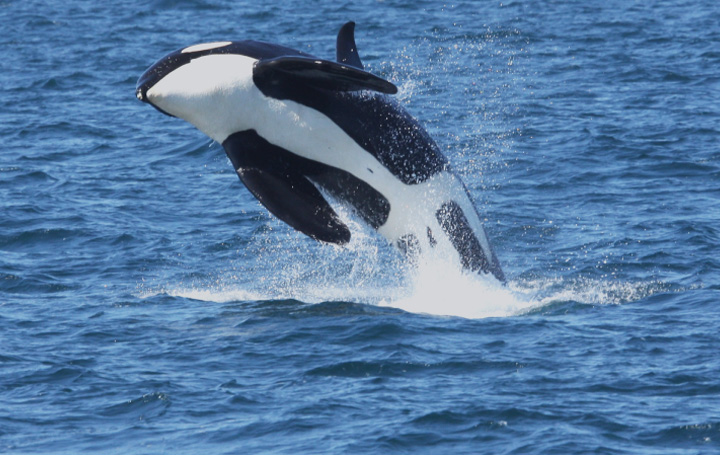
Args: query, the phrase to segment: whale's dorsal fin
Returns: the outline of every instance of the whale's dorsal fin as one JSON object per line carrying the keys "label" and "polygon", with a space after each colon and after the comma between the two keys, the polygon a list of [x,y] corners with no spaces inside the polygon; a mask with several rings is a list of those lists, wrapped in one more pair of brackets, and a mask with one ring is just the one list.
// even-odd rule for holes
{"label": "whale's dorsal fin", "polygon": [[356,67],[330,61],[302,56],[283,56],[259,61],[255,64],[253,74],[254,80],[260,88],[280,85],[287,83],[294,85],[298,83],[302,83],[326,90],[337,91],[351,91],[370,90],[388,94],[397,94],[397,87],[388,81]]}
{"label": "whale's dorsal fin", "polygon": [[359,69],[364,69],[363,65],[360,59],[355,41],[354,35],[355,23],[351,21],[343,25],[339,32],[337,37],[336,48],[337,62],[343,64],[349,65]]}

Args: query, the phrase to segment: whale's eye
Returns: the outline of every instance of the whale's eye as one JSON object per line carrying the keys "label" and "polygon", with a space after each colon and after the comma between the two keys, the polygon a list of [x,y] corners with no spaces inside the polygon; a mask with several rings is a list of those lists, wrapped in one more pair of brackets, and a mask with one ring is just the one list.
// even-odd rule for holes
{"label": "whale's eye", "polygon": [[190,46],[182,50],[181,53],[190,53],[204,51],[218,48],[227,46],[232,43],[228,41],[221,41],[223,42],[218,42],[204,43]]}

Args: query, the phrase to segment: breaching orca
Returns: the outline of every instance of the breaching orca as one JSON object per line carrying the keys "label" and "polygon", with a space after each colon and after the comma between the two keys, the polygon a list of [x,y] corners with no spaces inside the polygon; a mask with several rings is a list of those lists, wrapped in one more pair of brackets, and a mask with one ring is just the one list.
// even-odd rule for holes
{"label": "breaching orca", "polygon": [[256,41],[226,41],[194,45],[169,54],[150,67],[138,80],[135,96],[166,114],[186,120],[223,146],[242,182],[269,211],[294,228],[320,241],[345,245],[352,234],[323,196],[328,195],[351,208],[359,217],[407,254],[435,251],[450,257],[465,269],[494,276],[503,283],[505,277],[486,235],[482,222],[466,188],[428,133],[389,95],[398,92],[395,85],[364,70],[355,43],[353,21],[342,26],[337,38],[337,63],[282,46]]}

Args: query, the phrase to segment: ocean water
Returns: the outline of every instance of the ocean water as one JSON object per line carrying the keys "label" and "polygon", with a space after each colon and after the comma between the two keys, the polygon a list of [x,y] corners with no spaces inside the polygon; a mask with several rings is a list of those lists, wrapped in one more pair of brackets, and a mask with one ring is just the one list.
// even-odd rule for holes
{"label": "ocean water", "polygon": [[[720,8],[715,1],[463,1],[259,2],[212,0],[128,2],[11,0],[0,3],[0,436],[0,453],[115,453],[120,454],[271,453],[720,454],[720,34]],[[134,98],[136,78],[157,59],[175,49],[206,41],[252,39],[274,42],[332,59],[337,31],[348,19],[357,22],[357,46],[367,68],[399,85],[398,99],[425,126],[463,178],[485,219],[486,227],[509,281],[505,288],[428,259],[413,269],[382,239],[344,213],[353,229],[353,242],[342,248],[316,243],[271,217],[240,183],[221,147],[184,122],[162,115]]]}

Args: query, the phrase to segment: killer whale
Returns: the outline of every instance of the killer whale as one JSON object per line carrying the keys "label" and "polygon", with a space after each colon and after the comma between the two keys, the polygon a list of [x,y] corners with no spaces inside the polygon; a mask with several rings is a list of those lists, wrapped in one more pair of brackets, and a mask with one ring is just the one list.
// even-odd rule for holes
{"label": "killer whale", "polygon": [[153,64],[137,81],[136,97],[168,115],[184,119],[221,144],[244,185],[274,215],[296,229],[317,240],[341,245],[349,242],[352,233],[326,200],[325,194],[347,205],[364,221],[411,258],[422,252],[434,251],[450,257],[464,269],[483,274],[490,274],[503,283],[506,279],[467,189],[426,131],[390,95],[397,93],[396,85],[365,70],[356,48],[353,22],[348,22],[338,32],[336,61],[324,60],[289,47],[257,41],[226,41],[194,45],[170,53]]}

